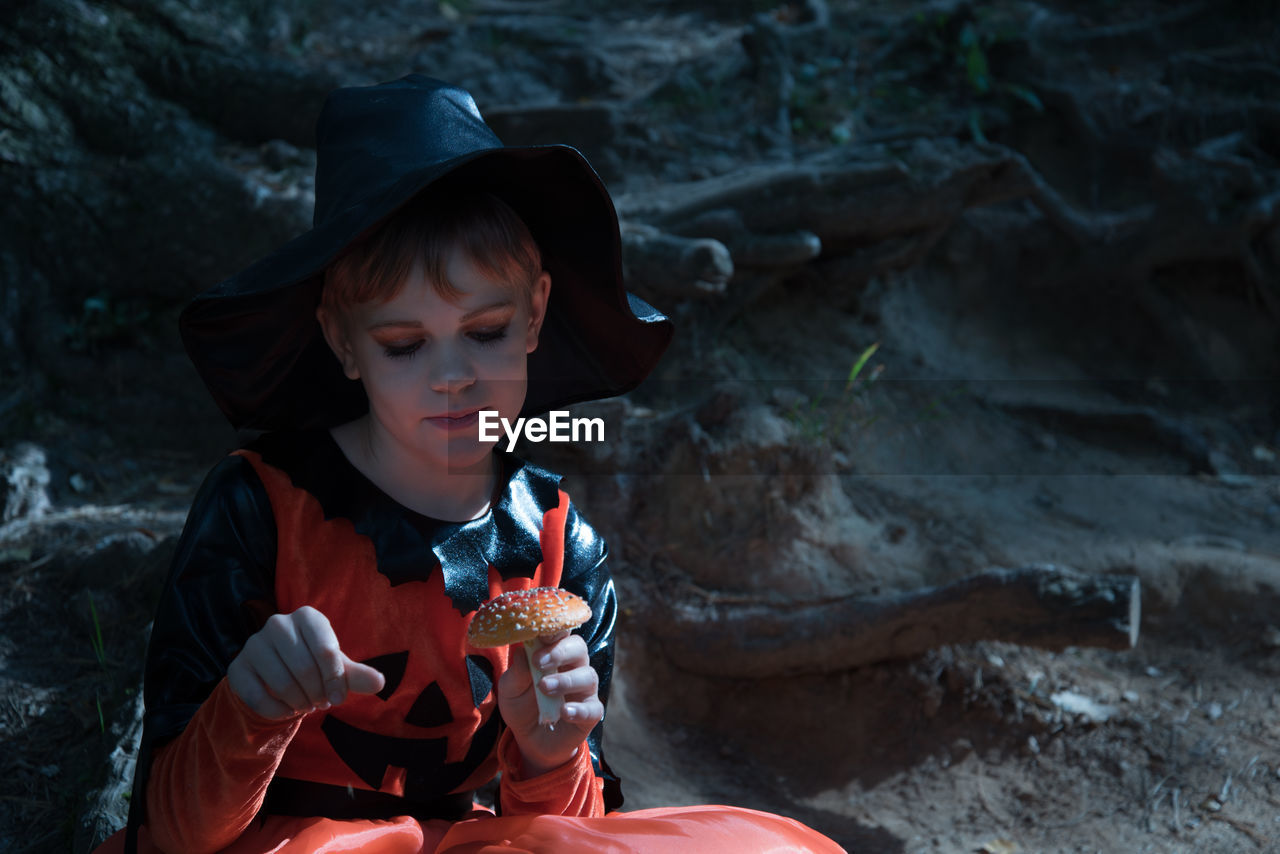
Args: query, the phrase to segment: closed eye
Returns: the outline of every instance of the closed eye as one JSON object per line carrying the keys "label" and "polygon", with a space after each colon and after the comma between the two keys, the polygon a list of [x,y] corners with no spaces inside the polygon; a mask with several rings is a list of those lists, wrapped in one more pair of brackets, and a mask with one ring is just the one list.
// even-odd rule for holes
{"label": "closed eye", "polygon": [[473,340],[482,345],[491,345],[500,341],[506,337],[508,330],[508,326],[504,325],[500,327],[475,330],[468,334]]}
{"label": "closed eye", "polygon": [[382,346],[386,356],[393,359],[406,359],[411,358],[420,350],[423,345],[424,341],[420,339],[409,343],[401,344],[389,344]]}

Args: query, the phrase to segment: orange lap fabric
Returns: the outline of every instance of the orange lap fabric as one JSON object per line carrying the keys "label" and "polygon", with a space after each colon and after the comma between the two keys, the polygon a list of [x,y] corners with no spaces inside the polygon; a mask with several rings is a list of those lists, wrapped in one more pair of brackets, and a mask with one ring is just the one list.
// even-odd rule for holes
{"label": "orange lap fabric", "polygon": [[[350,852],[365,854],[559,854],[563,852],[591,852],[595,854],[668,854],[673,851],[694,851],[705,854],[844,854],[844,848],[800,823],[781,816],[740,808],[721,806],[696,806],[652,809],[587,818],[548,815],[499,817],[486,813],[451,824],[443,819],[421,823],[409,818],[387,821],[284,817],[270,816],[259,826],[258,821],[221,854],[334,854]],[[99,847],[94,854],[119,854],[123,849],[123,830]],[[139,854],[156,853],[144,826],[139,835]]]}
{"label": "orange lap fabric", "polygon": [[[270,816],[261,822],[255,821],[232,845],[220,850],[221,854],[349,854],[431,854],[452,825],[443,819],[422,823],[407,817],[387,821],[375,820],[337,820],[325,818]],[[96,849],[93,854],[123,854],[125,830],[121,830]],[[138,854],[177,854],[156,848],[145,825],[138,831]]]}
{"label": "orange lap fabric", "polygon": [[658,808],[629,812],[616,812],[597,819],[547,815],[475,818],[456,823],[435,850],[435,854],[555,854],[559,852],[604,852],[608,854],[663,854],[677,850],[713,854],[844,854],[844,849],[826,837],[793,820],[777,815],[734,807],[710,805],[704,806]]}

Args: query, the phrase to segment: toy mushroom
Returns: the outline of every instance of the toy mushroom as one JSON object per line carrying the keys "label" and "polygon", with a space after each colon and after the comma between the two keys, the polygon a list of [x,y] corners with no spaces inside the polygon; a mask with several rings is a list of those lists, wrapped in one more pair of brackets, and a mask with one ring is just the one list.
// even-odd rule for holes
{"label": "toy mushroom", "polygon": [[539,713],[539,723],[553,724],[560,719],[563,698],[546,696],[537,686],[545,673],[533,663],[537,637],[577,628],[591,618],[592,612],[585,600],[569,591],[552,587],[539,587],[502,594],[479,607],[468,628],[468,643],[475,648],[493,648],[518,643],[523,644],[533,682]]}

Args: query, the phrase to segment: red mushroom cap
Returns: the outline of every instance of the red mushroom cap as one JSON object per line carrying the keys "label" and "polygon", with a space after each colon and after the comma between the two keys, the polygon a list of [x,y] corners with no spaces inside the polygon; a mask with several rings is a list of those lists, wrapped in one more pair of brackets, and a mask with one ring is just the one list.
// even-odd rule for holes
{"label": "red mushroom cap", "polygon": [[552,587],[540,587],[527,590],[514,591],[499,595],[478,609],[468,628],[468,642],[472,647],[483,648],[504,646],[578,627],[591,618],[592,612],[585,600],[569,591]]}

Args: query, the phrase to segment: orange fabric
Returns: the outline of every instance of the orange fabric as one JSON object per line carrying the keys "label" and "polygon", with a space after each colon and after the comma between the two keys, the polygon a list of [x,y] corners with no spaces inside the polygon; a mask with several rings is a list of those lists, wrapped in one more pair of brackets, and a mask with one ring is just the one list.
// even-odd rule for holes
{"label": "orange fabric", "polygon": [[216,851],[231,843],[248,826],[260,807],[268,786],[301,720],[301,716],[281,721],[267,719],[250,710],[230,688],[224,677],[178,738],[155,751],[147,794],[147,815],[151,832],[161,850],[193,854]]}
{"label": "orange fabric", "polygon": [[[505,812],[501,818],[480,810],[456,823],[439,820],[420,822],[408,817],[385,821],[270,816],[253,820],[274,767],[299,719],[277,722],[260,717],[241,702],[223,680],[180,737],[158,750],[148,791],[149,822],[139,830],[139,854],[195,854],[217,851],[227,854],[547,854],[570,851],[613,852],[617,854],[663,854],[678,849],[710,854],[804,854],[837,854],[843,850],[831,840],[790,819],[767,813],[725,806],[666,808],[602,815],[601,781],[594,775],[585,744],[570,763],[528,780],[520,775],[518,750],[509,731],[500,739],[498,757],[504,772],[500,795]],[[93,854],[122,854],[124,830],[104,842]]]}
{"label": "orange fabric", "polygon": [[[441,819],[420,824],[409,818],[387,821],[270,817],[260,825],[256,821],[224,854],[337,854],[343,852],[366,854],[558,854],[565,852],[591,852],[595,854],[669,854],[674,851],[694,851],[700,854],[843,854],[843,847],[790,818],[725,805],[651,809],[592,818],[541,815],[498,817],[482,812],[451,825]],[[123,849],[123,830],[95,850],[94,854],[120,854]],[[144,826],[140,833],[140,854],[156,852]]]}
{"label": "orange fabric", "polygon": [[[242,702],[224,679],[178,738],[157,750],[147,794],[148,822],[139,841],[139,853],[159,852],[259,854],[263,852],[323,852],[358,851],[373,854],[432,852],[452,825],[442,820],[420,823],[408,817],[391,821],[325,819],[272,816],[254,822],[275,769],[299,725],[302,716],[278,722],[260,716]],[[520,773],[520,755],[509,730],[499,742],[499,758],[504,774],[500,790],[505,814],[544,813],[560,816],[603,816],[601,781],[595,777],[585,743],[571,762],[540,776],[524,779]],[[113,839],[98,851],[121,851]]]}
{"label": "orange fabric", "polygon": [[[448,821],[436,820],[422,824],[410,818],[381,821],[370,820],[342,821],[332,819],[272,816],[253,824],[230,846],[222,850],[220,854],[354,854],[431,854],[452,825]],[[125,831],[121,830],[96,849],[92,854],[123,854]],[[147,826],[139,829],[138,854],[164,854],[150,837]]]}
{"label": "orange fabric", "polygon": [[596,854],[655,854],[687,850],[701,854],[841,854],[845,850],[828,838],[791,819],[767,813],[726,806],[695,806],[680,808],[659,808],[626,813],[616,812],[600,818],[583,818],[541,815],[468,820],[456,823],[435,850],[435,854],[557,854],[561,852],[592,852]]}
{"label": "orange fabric", "polygon": [[594,774],[585,740],[574,758],[560,767],[535,777],[525,779],[521,773],[520,755],[511,730],[506,730],[499,742],[498,755],[503,775],[500,782],[499,800],[504,816],[543,814],[563,816],[597,817],[604,816],[603,781]]}

